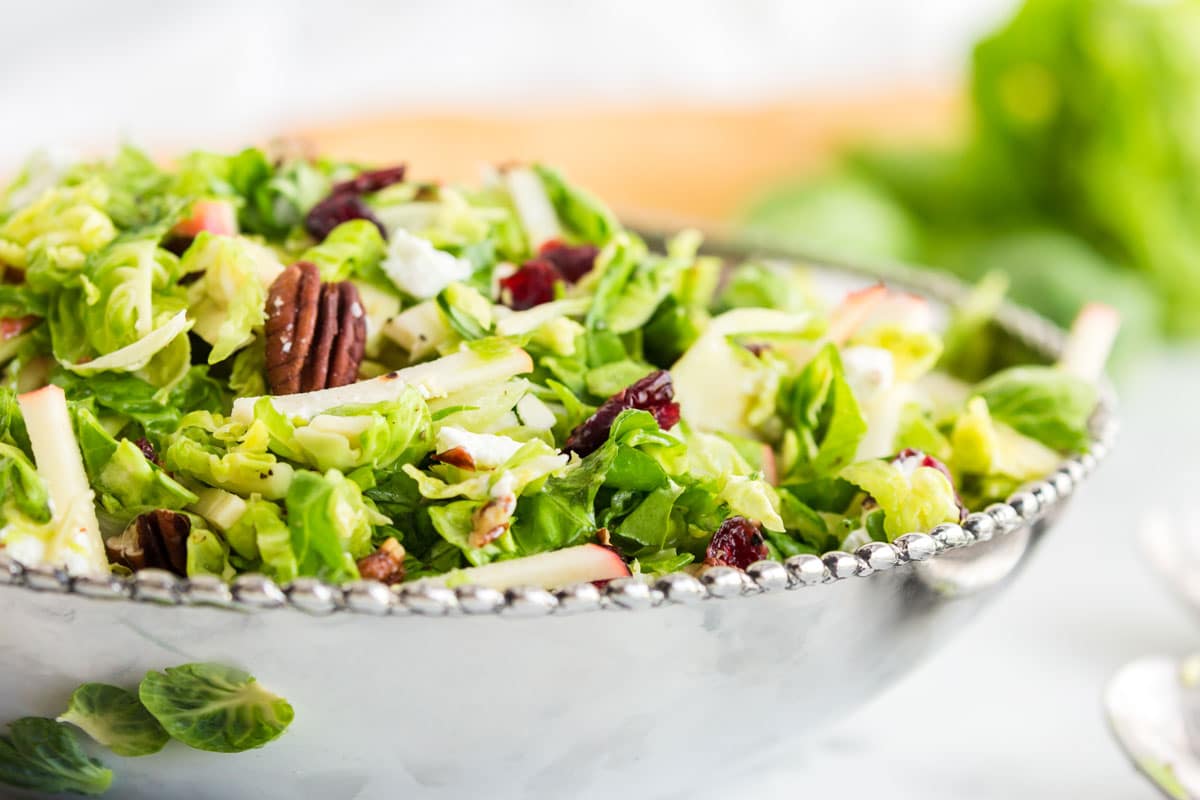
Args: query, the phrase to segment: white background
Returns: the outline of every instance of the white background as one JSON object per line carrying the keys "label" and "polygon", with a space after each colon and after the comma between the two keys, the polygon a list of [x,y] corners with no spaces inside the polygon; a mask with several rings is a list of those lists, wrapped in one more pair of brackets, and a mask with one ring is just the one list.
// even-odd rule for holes
{"label": "white background", "polygon": [[[802,91],[953,79],[974,37],[1009,9],[1006,0],[842,3],[775,0],[570,3],[563,0],[488,2],[284,2],[219,0],[176,5],[152,0],[107,0],[95,3],[6,3],[0,38],[0,170],[36,146],[59,144],[93,147],[127,136],[144,143],[227,145],[345,113],[411,108],[653,102],[663,98],[731,102],[771,99]],[[1125,433],[1118,450],[1009,594],[918,672],[821,739],[814,748],[762,774],[757,797],[987,798],[1148,798],[1156,796],[1139,781],[1107,737],[1098,702],[1103,680],[1123,661],[1153,651],[1180,652],[1195,644],[1196,629],[1140,565],[1134,542],[1135,527],[1150,504],[1185,505],[1200,485],[1194,454],[1200,450],[1193,398],[1200,396],[1197,359],[1163,357],[1126,384]]]}
{"label": "white background", "polygon": [[659,99],[738,102],[777,97],[803,89],[833,90],[887,81],[921,83],[955,75],[975,36],[1007,12],[1010,0],[860,0],[853,2],[766,0],[607,0],[593,3],[547,0],[397,2],[393,0],[206,0],[184,3],[155,0],[11,1],[0,5],[0,169],[47,143],[91,146],[127,136],[145,144],[235,144],[300,123],[353,111],[484,105],[501,109],[539,104],[652,103]]}

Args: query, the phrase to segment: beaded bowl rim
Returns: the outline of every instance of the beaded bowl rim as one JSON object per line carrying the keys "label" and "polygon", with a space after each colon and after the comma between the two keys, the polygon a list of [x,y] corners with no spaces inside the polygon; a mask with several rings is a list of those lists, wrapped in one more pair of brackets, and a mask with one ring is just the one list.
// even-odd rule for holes
{"label": "beaded bowl rim", "polygon": [[[1087,450],[1067,456],[1050,475],[1027,484],[1003,502],[969,514],[962,524],[942,524],[926,532],[906,533],[892,542],[869,541],[852,552],[833,550],[820,555],[800,554],[780,562],[762,560],[743,570],[726,566],[709,567],[698,576],[681,571],[650,580],[637,576],[611,580],[601,589],[587,582],[555,590],[525,586],[501,590],[470,584],[453,588],[422,581],[390,587],[378,581],[360,580],[340,585],[302,577],[282,586],[262,574],[244,574],[227,583],[214,576],[182,578],[162,569],[144,569],[130,576],[69,576],[64,569],[24,565],[0,550],[0,583],[33,591],[70,593],[97,600],[214,607],[246,611],[287,608],[318,616],[342,611],[377,616],[436,616],[489,615],[535,617],[607,610],[634,610],[804,588],[869,576],[903,565],[931,560],[946,552],[1007,535],[1042,518],[1071,495],[1107,455],[1117,435],[1116,398],[1110,385],[1103,383]],[[944,273],[904,264],[851,262],[799,252],[749,238],[718,235],[707,239],[703,252],[731,259],[763,258],[887,282],[948,304],[961,300],[970,290],[964,283]],[[994,318],[999,326],[1046,357],[1061,351],[1065,332],[1036,313],[1005,301]],[[653,231],[641,231],[649,244],[661,247],[668,235]]]}

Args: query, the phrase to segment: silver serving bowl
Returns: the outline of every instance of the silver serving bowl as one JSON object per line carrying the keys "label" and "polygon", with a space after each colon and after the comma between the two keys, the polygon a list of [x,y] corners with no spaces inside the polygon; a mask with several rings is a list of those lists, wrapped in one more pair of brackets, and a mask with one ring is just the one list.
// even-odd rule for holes
{"label": "silver serving bowl", "polygon": [[[1095,415],[1091,452],[1066,459],[1057,472],[963,522],[844,552],[755,564],[746,572],[714,568],[700,579],[680,573],[655,581],[615,580],[602,591],[588,584],[557,592],[413,586],[393,590],[371,581],[336,587],[305,579],[283,588],[259,576],[242,576],[231,586],[148,570],[129,580],[82,580],[0,559],[0,625],[5,644],[0,653],[0,722],[26,715],[58,715],[77,684],[94,680],[134,686],[146,671],[191,661],[216,661],[244,667],[294,705],[297,719],[283,737],[263,749],[233,756],[202,753],[172,742],[161,754],[139,759],[103,758],[117,772],[112,795],[123,798],[516,798],[598,798],[632,790],[638,797],[674,796],[745,769],[762,751],[798,740],[857,707],[928,656],[1005,586],[1109,447],[1116,430],[1110,392]],[[819,269],[844,282],[880,279],[944,302],[960,297],[965,288],[944,277],[895,266],[866,268],[824,265]],[[998,322],[1013,338],[1050,357],[1060,346],[1061,332],[1031,313],[1007,305]],[[711,250],[745,256],[737,246]]]}

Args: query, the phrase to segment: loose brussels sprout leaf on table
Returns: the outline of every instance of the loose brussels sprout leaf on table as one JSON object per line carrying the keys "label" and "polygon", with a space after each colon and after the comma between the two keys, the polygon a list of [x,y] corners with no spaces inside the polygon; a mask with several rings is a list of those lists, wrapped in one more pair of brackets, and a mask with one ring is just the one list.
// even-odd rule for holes
{"label": "loose brussels sprout leaf on table", "polygon": [[68,710],[58,717],[58,721],[69,723],[81,729],[96,742],[120,756],[131,757],[149,755],[160,751],[169,739],[167,732],[142,704],[136,694],[120,687],[99,683],[89,683],[81,686],[73,693]]}
{"label": "loose brussels sprout leaf on table", "polygon": [[85,754],[72,734],[72,726],[85,732],[95,743],[122,757],[153,756],[173,737],[191,747],[213,752],[235,753],[264,746],[280,736],[295,718],[290,703],[262,688],[252,676],[235,668],[213,663],[194,663],[148,673],[136,691],[102,683],[85,683],[73,692],[67,710],[56,720],[28,716],[10,723],[8,736],[0,736],[0,783],[47,793],[102,794],[112,785],[113,772]]}
{"label": "loose brussels sprout leaf on table", "polygon": [[84,753],[69,726],[45,718],[27,717],[10,722],[8,736],[0,736],[0,783],[46,793],[66,792],[85,795],[98,795],[104,793],[111,785],[113,777],[112,771]]}
{"label": "loose brussels sprout leaf on table", "polygon": [[233,753],[261,747],[279,737],[294,719],[294,711],[288,702],[265,689],[249,674],[235,668],[217,664],[195,663],[148,673],[139,687],[138,696],[144,706],[170,736],[193,748],[214,752]]}

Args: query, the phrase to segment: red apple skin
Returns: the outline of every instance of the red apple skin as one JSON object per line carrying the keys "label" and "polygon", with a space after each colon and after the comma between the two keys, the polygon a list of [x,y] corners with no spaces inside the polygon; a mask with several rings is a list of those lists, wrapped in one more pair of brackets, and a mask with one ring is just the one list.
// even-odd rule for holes
{"label": "red apple skin", "polygon": [[487,586],[503,590],[514,586],[531,585],[546,588],[558,588],[580,582],[605,582],[616,578],[627,577],[631,574],[628,566],[615,549],[595,543],[575,546],[507,561],[502,561],[465,569],[462,573],[466,583]]}
{"label": "red apple skin", "polygon": [[762,470],[764,477],[769,484],[776,485],[778,481],[777,464],[775,453],[772,447],[767,444],[762,444]]}
{"label": "red apple skin", "polygon": [[860,290],[850,292],[839,306],[832,311],[826,336],[832,341],[839,344],[846,342],[870,317],[877,308],[888,296],[888,289],[882,284],[876,284]]}
{"label": "red apple skin", "polygon": [[628,577],[632,574],[627,564],[614,547],[598,544],[588,544],[583,546],[599,552],[593,554],[602,566],[601,571],[606,574],[593,580],[605,581],[620,577]]}
{"label": "red apple skin", "polygon": [[1091,383],[1098,381],[1101,377],[1120,330],[1121,320],[1119,312],[1110,306],[1092,301],[1083,307],[1072,324],[1058,362],[1060,368]]}
{"label": "red apple skin", "polygon": [[893,323],[914,330],[931,330],[934,323],[932,307],[927,299],[918,295],[906,292],[893,292],[884,301],[871,321],[872,324]]}
{"label": "red apple skin", "polygon": [[65,403],[65,395],[62,389],[56,385],[52,384],[48,384],[37,389],[29,391],[19,395],[18,400],[27,403],[46,403],[54,401],[56,395],[62,396]]}
{"label": "red apple skin", "polygon": [[173,233],[181,237],[193,238],[203,231],[214,235],[231,236],[238,234],[237,212],[232,203],[226,200],[217,200],[199,200],[194,203],[188,217],[180,221],[173,229]]}
{"label": "red apple skin", "polygon": [[0,341],[6,341],[15,337],[23,333],[35,325],[41,319],[34,315],[28,315],[23,317],[9,318],[0,318]]}

